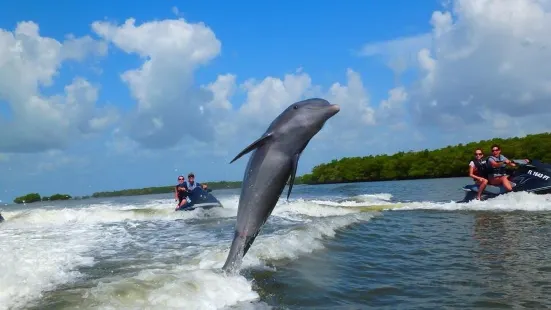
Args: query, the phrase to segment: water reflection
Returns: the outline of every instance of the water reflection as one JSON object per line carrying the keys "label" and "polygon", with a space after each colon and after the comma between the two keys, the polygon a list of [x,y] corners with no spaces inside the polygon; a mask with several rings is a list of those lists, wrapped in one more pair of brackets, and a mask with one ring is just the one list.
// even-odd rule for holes
{"label": "water reflection", "polygon": [[491,304],[502,303],[518,306],[543,307],[550,300],[544,300],[545,290],[549,290],[551,277],[549,263],[546,259],[550,253],[551,236],[549,234],[549,224],[550,216],[546,214],[520,212],[516,213],[500,213],[484,212],[475,214],[474,229],[474,238],[478,241],[476,249],[473,250],[474,257],[473,269],[477,269],[478,281],[486,288],[485,293],[478,298],[477,304],[487,306]]}

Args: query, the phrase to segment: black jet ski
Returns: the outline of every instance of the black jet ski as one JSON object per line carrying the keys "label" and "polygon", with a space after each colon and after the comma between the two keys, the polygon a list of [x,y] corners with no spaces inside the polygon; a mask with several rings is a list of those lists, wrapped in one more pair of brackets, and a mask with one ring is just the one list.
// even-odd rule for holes
{"label": "black jet ski", "polygon": [[2,223],[2,222],[6,220],[4,219],[1,213],[0,214],[0,223]]}
{"label": "black jet ski", "polygon": [[185,204],[183,208],[177,208],[176,211],[190,211],[196,209],[196,208],[209,209],[217,207],[223,207],[221,203],[210,193],[213,190],[209,189],[204,190],[202,187],[197,186],[189,193],[188,198],[189,199],[187,204]]}
{"label": "black jet ski", "polygon": [[[538,194],[547,194],[551,193],[551,164],[544,163],[538,160],[522,159],[524,160],[512,160],[517,164],[518,168],[513,170],[508,178],[510,180],[513,187],[512,192],[519,192],[523,191]],[[481,196],[481,200],[491,199],[503,194],[507,193],[506,189],[502,185],[496,186],[488,184]],[[464,198],[457,203],[467,202],[476,199],[478,191],[478,184],[470,184],[463,187],[463,189],[466,193]]]}

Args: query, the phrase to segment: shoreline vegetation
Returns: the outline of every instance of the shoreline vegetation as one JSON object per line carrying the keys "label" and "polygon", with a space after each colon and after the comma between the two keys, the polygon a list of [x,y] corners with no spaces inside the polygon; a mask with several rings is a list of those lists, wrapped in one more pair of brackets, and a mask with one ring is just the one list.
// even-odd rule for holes
{"label": "shoreline vegetation", "polygon": [[[517,137],[504,139],[497,138],[464,144],[450,145],[442,148],[431,150],[400,152],[390,155],[373,155],[361,157],[346,157],[326,163],[315,166],[310,173],[296,177],[295,184],[306,184],[310,185],[365,182],[420,179],[436,178],[467,177],[467,163],[472,159],[475,148],[481,148],[488,157],[491,145],[495,143],[499,144],[504,155],[510,159],[533,158],[546,162],[551,162],[551,133],[541,133],[526,136],[522,138]],[[175,185],[97,192],[89,196],[80,196],[72,197],[66,194],[56,194],[49,197],[42,197],[37,193],[31,193],[14,199],[14,203],[29,203],[39,201],[44,201],[129,196],[172,193]],[[241,187],[241,181],[217,181],[215,182],[204,182],[211,190],[224,189],[233,189]]]}

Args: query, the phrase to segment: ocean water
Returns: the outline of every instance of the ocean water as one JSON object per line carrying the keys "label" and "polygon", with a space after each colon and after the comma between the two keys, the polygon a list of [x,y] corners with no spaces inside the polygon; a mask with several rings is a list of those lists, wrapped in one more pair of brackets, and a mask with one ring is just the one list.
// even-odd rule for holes
{"label": "ocean water", "polygon": [[[551,197],[522,193],[513,193],[488,201],[457,204],[453,202],[462,198],[461,185],[470,182],[467,178],[363,183],[311,186],[295,186],[290,201],[281,200],[245,258],[242,273],[236,276],[224,276],[219,270],[225,261],[232,239],[240,190],[217,190],[212,193],[223,203],[224,208],[175,213],[172,194],[44,203],[3,207],[4,223],[0,224],[0,309],[370,309],[457,309],[488,308],[517,309],[528,308],[543,309],[551,307]],[[367,211],[362,206],[388,205],[389,210]],[[390,209],[399,202],[400,208]]]}

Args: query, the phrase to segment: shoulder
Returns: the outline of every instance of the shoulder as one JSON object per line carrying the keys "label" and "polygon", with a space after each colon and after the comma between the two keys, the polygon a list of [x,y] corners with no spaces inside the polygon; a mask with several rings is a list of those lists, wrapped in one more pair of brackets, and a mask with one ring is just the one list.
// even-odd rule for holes
{"label": "shoulder", "polygon": [[474,167],[475,166],[474,161],[471,160],[469,163],[469,166]]}

